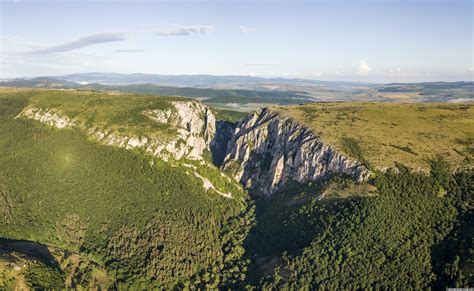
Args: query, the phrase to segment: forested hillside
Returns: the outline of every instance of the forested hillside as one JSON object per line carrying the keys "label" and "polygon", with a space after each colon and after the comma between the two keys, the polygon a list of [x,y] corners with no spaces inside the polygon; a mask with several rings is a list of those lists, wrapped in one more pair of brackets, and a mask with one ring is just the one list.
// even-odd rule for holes
{"label": "forested hillside", "polygon": [[[241,244],[252,220],[252,211],[249,207],[247,196],[236,183],[224,176],[212,164],[189,161],[186,167],[181,161],[167,162],[140,153],[111,146],[104,146],[90,139],[79,129],[57,129],[39,122],[15,117],[36,96],[45,92],[32,91],[8,92],[0,94],[0,188],[2,192],[0,208],[1,219],[0,236],[16,239],[32,240],[78,253],[89,265],[106,270],[108,279],[114,286],[140,288],[184,286],[188,284],[201,284],[205,286],[226,286],[243,279],[239,270],[245,266],[242,257]],[[95,267],[91,267],[75,281],[65,282],[69,286],[80,284],[87,287]],[[216,190],[204,188],[202,179],[192,173],[190,166],[201,176],[211,181],[219,190],[231,193],[231,198],[222,196]]]}
{"label": "forested hillside", "polygon": [[[328,103],[259,110],[234,123],[242,115],[232,111],[217,111],[198,102],[182,98],[67,90],[2,89],[0,95],[0,289],[29,288],[57,289],[61,288],[92,289],[240,289],[273,290],[418,289],[474,286],[473,212],[474,184],[472,156],[472,104],[418,104]],[[252,185],[265,186],[268,191],[264,193]]]}
{"label": "forested hillside", "polygon": [[[254,251],[251,269],[258,278],[264,277],[258,284],[263,284],[264,288],[291,289],[321,289],[325,290],[358,289],[401,289],[412,288],[416,289],[472,286],[474,278],[473,217],[473,171],[452,173],[448,165],[441,160],[434,160],[430,175],[413,172],[401,165],[385,173],[379,173],[371,183],[376,187],[376,191],[353,186],[349,179],[335,177],[316,187],[290,188],[264,202],[257,216],[259,223],[252,233],[249,248]],[[271,238],[284,233],[283,239],[274,242]]]}

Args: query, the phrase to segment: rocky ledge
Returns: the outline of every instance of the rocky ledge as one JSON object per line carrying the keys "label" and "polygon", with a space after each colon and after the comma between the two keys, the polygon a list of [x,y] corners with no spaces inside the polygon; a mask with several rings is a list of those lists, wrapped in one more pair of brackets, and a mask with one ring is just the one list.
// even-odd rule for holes
{"label": "rocky ledge", "polygon": [[163,136],[150,134],[146,136],[140,136],[132,134],[122,134],[110,129],[97,126],[87,128],[85,125],[74,119],[70,118],[60,110],[52,108],[50,109],[43,109],[32,106],[28,106],[18,114],[17,118],[30,118],[58,128],[79,128],[86,131],[88,135],[104,144],[130,149],[135,148],[139,148],[154,156],[167,160],[171,157],[178,160],[184,158],[195,160],[202,160],[204,152],[210,149],[216,130],[216,120],[214,115],[208,107],[197,101],[171,101],[172,108],[165,110],[146,110],[141,113],[152,120],[159,123],[166,124],[176,129],[177,134],[173,136],[165,138]]}
{"label": "rocky ledge", "polygon": [[227,148],[227,153],[222,168],[234,174],[235,178],[248,188],[268,196],[272,194],[287,181],[293,180],[300,182],[313,181],[332,173],[346,174],[358,181],[366,180],[371,173],[360,162],[345,156],[330,145],[324,144],[318,136],[309,129],[294,121],[268,109],[259,109],[241,120],[237,125],[233,136]]}
{"label": "rocky ledge", "polygon": [[85,130],[90,137],[104,144],[121,147],[126,149],[139,148],[152,155],[166,160],[170,158],[179,159],[203,160],[204,151],[213,151],[214,162],[229,172],[247,188],[264,195],[271,195],[287,181],[307,182],[316,180],[331,174],[346,174],[358,181],[365,181],[371,174],[359,161],[349,158],[330,145],[324,143],[317,134],[300,124],[269,109],[259,109],[239,121],[237,125],[226,122],[218,122],[209,107],[197,101],[170,101],[172,107],[166,110],[145,110],[141,113],[155,122],[168,125],[175,129],[177,133],[166,138],[151,134],[146,136],[127,135],[105,128],[97,126],[86,128],[84,124],[70,118],[58,109],[42,109],[30,106],[25,108],[17,117],[30,118],[58,128],[79,128]]}

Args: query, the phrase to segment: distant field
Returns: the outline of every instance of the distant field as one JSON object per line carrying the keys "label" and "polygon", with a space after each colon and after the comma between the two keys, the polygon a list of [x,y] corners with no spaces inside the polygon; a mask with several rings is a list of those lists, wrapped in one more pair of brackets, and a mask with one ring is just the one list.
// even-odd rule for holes
{"label": "distant field", "polygon": [[[221,83],[210,82],[206,85],[198,86],[192,82],[178,83],[174,85],[159,82],[154,84],[152,79],[141,76],[136,76],[128,82],[116,80],[112,82],[110,79],[96,76],[91,79],[80,79],[88,84],[74,83],[80,80],[76,77],[71,78],[53,77],[42,77],[31,79],[13,79],[0,82],[1,87],[31,88],[76,89],[82,91],[100,91],[155,95],[160,96],[179,96],[197,99],[216,108],[237,110],[247,112],[262,106],[275,105],[293,105],[317,101],[398,102],[474,102],[474,82],[442,82],[408,83],[376,84],[345,82],[329,82],[310,80],[282,79],[261,79],[257,82],[245,82],[246,77],[234,81],[239,81],[243,82]],[[202,80],[213,78],[208,76]]]}
{"label": "distant field", "polygon": [[338,103],[314,103],[301,106],[273,107],[278,112],[301,122],[320,134],[324,141],[335,146],[349,155],[365,162],[374,167],[381,168],[391,167],[397,162],[416,169],[428,169],[428,159],[436,155],[441,155],[452,165],[460,167],[472,167],[474,160],[474,104],[406,103],[374,103],[340,102]]}
{"label": "distant field", "polygon": [[385,98],[403,101],[403,99],[407,99],[411,101],[420,102],[459,102],[474,101],[474,82],[429,82],[427,83],[397,83],[375,86],[377,92],[375,93]]}

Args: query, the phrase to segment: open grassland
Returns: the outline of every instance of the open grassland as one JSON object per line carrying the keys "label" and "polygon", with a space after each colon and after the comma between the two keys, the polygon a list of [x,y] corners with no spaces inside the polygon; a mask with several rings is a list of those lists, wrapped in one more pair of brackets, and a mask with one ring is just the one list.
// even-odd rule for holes
{"label": "open grassland", "polygon": [[[186,98],[137,94],[130,93],[89,91],[70,89],[48,89],[6,88],[0,88],[0,94],[26,94],[29,96],[28,101],[28,105],[42,109],[49,109],[53,108],[59,110],[68,117],[76,120],[85,127],[97,126],[101,128],[105,128],[122,133],[131,133],[142,135],[152,132],[154,136],[160,135],[166,137],[175,134],[173,128],[165,124],[161,124],[154,121],[142,114],[142,110],[165,110],[171,108],[170,101],[190,101]],[[234,110],[220,106],[214,106],[212,109],[218,119],[235,122],[246,115],[247,113]]]}
{"label": "open grassland", "polygon": [[105,93],[85,91],[65,90],[36,90],[31,92],[28,104],[33,107],[45,110],[53,108],[60,111],[70,118],[78,121],[82,126],[87,128],[96,127],[104,128],[124,134],[133,133],[141,135],[146,135],[151,133],[155,136],[160,136],[164,138],[174,134],[173,128],[167,125],[155,122],[141,113],[144,109],[155,110],[165,110],[171,108],[170,101],[185,100],[189,99],[174,97],[164,97],[119,93]]}
{"label": "open grassland", "polygon": [[429,159],[439,154],[454,167],[472,167],[474,159],[474,104],[406,103],[374,103],[340,102],[336,103],[315,103],[298,106],[282,107],[273,107],[276,111],[298,121],[312,129],[321,136],[322,140],[334,146],[348,155],[377,168],[391,167],[398,162],[417,170],[427,170]]}

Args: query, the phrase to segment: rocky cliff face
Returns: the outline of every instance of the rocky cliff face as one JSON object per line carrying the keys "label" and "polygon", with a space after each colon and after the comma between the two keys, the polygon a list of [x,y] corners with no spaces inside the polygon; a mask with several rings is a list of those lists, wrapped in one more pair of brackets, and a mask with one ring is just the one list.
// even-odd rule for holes
{"label": "rocky cliff face", "polygon": [[45,123],[45,124],[59,128],[69,128],[74,127],[78,125],[77,121],[69,118],[63,114],[60,110],[54,109],[42,109],[34,107],[28,106],[17,116],[17,118],[21,117],[25,117]]}
{"label": "rocky cliff face", "polygon": [[182,135],[202,136],[204,142],[209,145],[213,139],[216,131],[216,118],[209,108],[201,103],[196,101],[175,101],[171,103],[174,108],[167,110],[146,110],[142,113],[158,123],[170,125],[182,130]]}
{"label": "rocky cliff face", "polygon": [[222,167],[235,174],[235,178],[249,189],[255,190],[266,195],[272,195],[286,180],[293,180],[301,182],[315,180],[331,173],[347,174],[359,181],[367,179],[370,172],[359,162],[345,156],[332,147],[323,143],[317,135],[303,126],[293,121],[267,109],[260,109],[241,120],[237,125],[234,135],[227,148],[227,153]]}
{"label": "rocky cliff face", "polygon": [[173,136],[166,138],[162,136],[150,134],[145,136],[141,136],[130,133],[124,134],[99,126],[87,127],[79,121],[70,118],[60,110],[54,109],[43,109],[32,106],[27,107],[16,117],[30,118],[58,128],[79,128],[84,130],[93,138],[107,145],[117,146],[128,149],[136,148],[140,148],[152,155],[167,160],[171,157],[176,159],[187,158],[193,160],[201,160],[205,150],[209,150],[216,131],[216,120],[214,115],[208,107],[196,101],[175,101],[171,102],[172,108],[165,110],[145,110],[141,113],[156,122],[168,125],[176,129],[177,134]]}
{"label": "rocky cliff face", "polygon": [[370,173],[361,163],[345,156],[330,145],[324,144],[316,134],[300,124],[267,109],[261,109],[250,114],[235,125],[228,122],[216,121],[215,116],[207,106],[197,101],[173,101],[170,108],[166,110],[145,110],[141,113],[155,122],[168,125],[175,129],[177,133],[166,138],[151,134],[144,136],[122,133],[98,126],[88,127],[74,119],[70,118],[58,109],[42,109],[30,106],[24,109],[17,117],[30,118],[58,128],[79,128],[85,130],[89,136],[104,144],[121,147],[126,149],[139,148],[154,156],[167,160],[171,158],[178,159],[185,158],[193,160],[202,160],[205,151],[211,151],[216,164],[233,173],[235,178],[247,188],[268,195],[273,194],[285,181],[294,180],[300,182],[316,180],[332,173],[348,174],[358,181],[366,180]]}

